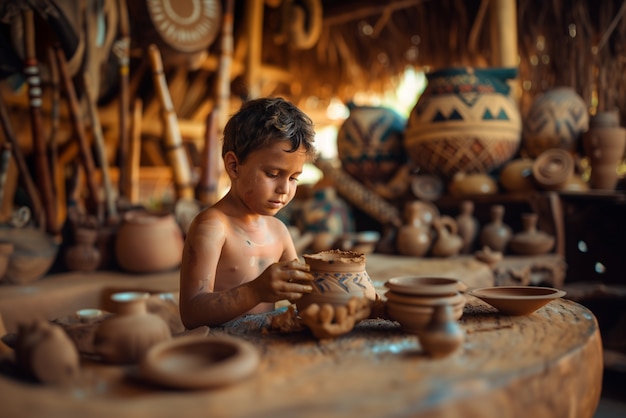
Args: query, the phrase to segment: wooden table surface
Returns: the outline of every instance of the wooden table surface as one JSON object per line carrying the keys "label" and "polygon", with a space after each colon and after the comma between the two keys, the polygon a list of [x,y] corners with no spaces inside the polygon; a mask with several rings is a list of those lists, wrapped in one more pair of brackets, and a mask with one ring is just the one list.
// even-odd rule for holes
{"label": "wooden table surface", "polygon": [[596,319],[590,311],[581,305],[564,299],[555,300],[528,317],[510,317],[499,315],[495,310],[474,297],[468,296],[468,303],[460,322],[467,335],[462,348],[451,356],[441,359],[431,359],[423,354],[417,337],[401,331],[397,323],[380,319],[363,321],[349,333],[333,340],[317,341],[308,332],[280,333],[266,330],[271,315],[246,316],[223,327],[210,329],[212,335],[227,333],[253,342],[261,352],[261,363],[254,375],[230,386],[212,390],[182,391],[156,388],[134,377],[133,369],[93,364],[84,366],[84,384],[73,388],[48,387],[21,380],[12,374],[10,365],[5,359],[0,370],[0,412],[5,417],[185,417],[253,416],[258,417],[391,417],[419,416],[436,417],[592,417],[600,397],[603,368],[601,339]]}

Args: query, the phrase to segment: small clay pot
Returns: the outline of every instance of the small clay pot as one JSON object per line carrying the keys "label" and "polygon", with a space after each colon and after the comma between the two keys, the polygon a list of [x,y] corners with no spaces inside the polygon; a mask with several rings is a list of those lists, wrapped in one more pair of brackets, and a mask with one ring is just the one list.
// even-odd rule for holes
{"label": "small clay pot", "polygon": [[435,306],[430,320],[424,329],[418,332],[419,341],[425,353],[436,358],[448,356],[458,349],[463,343],[465,335],[462,329],[456,320],[454,310],[452,306],[448,304],[442,304]]}
{"label": "small clay pot", "polygon": [[493,178],[486,174],[482,173],[465,174],[460,172],[454,175],[453,179],[448,183],[448,192],[453,196],[484,195],[493,194],[498,191],[497,183]]}
{"label": "small clay pot", "polygon": [[463,239],[457,234],[458,228],[455,220],[449,216],[441,216],[433,222],[433,226],[436,231],[437,237],[432,248],[432,255],[438,257],[447,257],[455,255],[459,253],[463,245]]}
{"label": "small clay pot", "polygon": [[512,237],[509,243],[509,246],[512,252],[522,255],[536,255],[545,254],[553,249],[555,241],[554,237],[542,231],[537,230],[538,215],[534,213],[526,213],[522,215],[523,230]]}
{"label": "small clay pot", "polygon": [[535,160],[533,166],[533,177],[535,182],[542,188],[546,190],[561,190],[565,188],[574,174],[575,168],[575,162],[571,153],[566,150],[558,148],[553,148],[543,151]]}
{"label": "small clay pot", "polygon": [[506,224],[503,221],[505,209],[503,205],[493,205],[491,208],[491,221],[483,227],[481,231],[480,240],[483,246],[488,246],[491,250],[504,253],[512,236],[512,229]]}
{"label": "small clay pot", "polygon": [[75,243],[65,250],[64,257],[66,267],[70,270],[75,271],[90,272],[97,269],[101,260],[100,250],[96,247],[96,243],[98,236],[98,231],[94,229],[84,228],[77,228],[74,234]]}
{"label": "small clay pot", "polygon": [[505,165],[503,169],[500,171],[499,178],[500,183],[505,190],[509,192],[530,192],[535,190],[536,188],[533,177],[533,169],[534,159],[528,158],[520,158],[511,161]]}
{"label": "small clay pot", "polygon": [[95,332],[94,341],[95,350],[105,362],[116,364],[137,364],[145,354],[153,345],[171,338],[171,332],[169,326],[160,316],[148,312],[146,304],[149,297],[149,293],[137,292],[122,292],[111,295],[111,299],[114,303],[114,315],[102,321]]}
{"label": "small clay pot", "polygon": [[463,245],[460,252],[466,254],[471,253],[475,243],[480,227],[478,220],[473,216],[474,208],[474,202],[470,200],[463,200],[460,205],[460,214],[456,217],[457,231],[458,235],[463,239]]}

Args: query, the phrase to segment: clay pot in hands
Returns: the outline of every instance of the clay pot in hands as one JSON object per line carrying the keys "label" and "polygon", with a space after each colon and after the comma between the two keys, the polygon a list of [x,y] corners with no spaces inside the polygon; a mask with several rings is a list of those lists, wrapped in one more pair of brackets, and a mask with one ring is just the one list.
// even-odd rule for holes
{"label": "clay pot in hands", "polygon": [[458,229],[456,221],[452,218],[448,216],[441,216],[433,221],[433,226],[436,232],[437,237],[431,250],[433,255],[437,257],[446,257],[458,254],[463,246],[463,239],[457,235]]}
{"label": "clay pot in hands", "polygon": [[125,213],[115,239],[115,256],[120,267],[126,271],[136,273],[146,273],[170,270],[179,266],[182,259],[183,242],[183,233],[173,214],[167,213],[157,213],[144,210],[132,210]]}
{"label": "clay pot in hands", "polygon": [[491,208],[491,221],[482,228],[480,238],[481,244],[488,247],[492,250],[504,253],[511,238],[513,233],[511,228],[503,222],[505,210],[504,205],[493,205]]}
{"label": "clay pot in hands", "polygon": [[310,271],[314,278],[313,292],[304,295],[295,302],[299,311],[305,310],[309,305],[316,303],[320,305],[327,304],[335,306],[345,306],[352,297],[364,297],[372,301],[376,299],[376,291],[370,278],[366,271],[366,258],[365,254],[353,251],[329,250],[313,254],[304,254],[305,261],[310,267]]}
{"label": "clay pot in hands", "polygon": [[554,246],[555,241],[554,237],[542,231],[537,230],[538,215],[534,213],[527,213],[522,215],[523,230],[512,237],[509,243],[509,246],[512,252],[523,255],[538,255],[548,253]]}
{"label": "clay pot in hands", "polygon": [[94,345],[96,353],[100,355],[105,362],[116,364],[137,364],[149,349],[157,343],[171,338],[171,332],[169,326],[160,316],[148,312],[146,304],[150,294],[142,292],[122,292],[111,295],[111,299],[114,304],[114,315],[102,321],[96,330],[94,338]]}

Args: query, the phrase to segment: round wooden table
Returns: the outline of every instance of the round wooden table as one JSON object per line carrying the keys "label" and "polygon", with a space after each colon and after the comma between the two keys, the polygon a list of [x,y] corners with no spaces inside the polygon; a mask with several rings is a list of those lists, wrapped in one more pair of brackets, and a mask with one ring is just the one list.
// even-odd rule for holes
{"label": "round wooden table", "polygon": [[211,336],[226,333],[254,342],[261,352],[261,363],[254,375],[230,386],[211,390],[184,391],[159,388],[137,379],[133,369],[91,363],[84,365],[84,384],[69,388],[48,387],[23,380],[13,375],[5,362],[0,374],[0,405],[3,416],[12,417],[162,417],[217,417],[232,416],[277,417],[382,416],[471,417],[592,417],[599,401],[603,374],[602,344],[596,319],[590,311],[577,303],[562,299],[554,300],[530,316],[512,317],[499,315],[494,309],[472,296],[467,296],[468,301],[461,323],[467,334],[462,348],[449,357],[433,359],[423,354],[417,337],[403,332],[395,322],[380,319],[362,321],[351,332],[333,340],[317,341],[309,332],[281,333],[266,329],[273,314],[247,316],[210,331]]}

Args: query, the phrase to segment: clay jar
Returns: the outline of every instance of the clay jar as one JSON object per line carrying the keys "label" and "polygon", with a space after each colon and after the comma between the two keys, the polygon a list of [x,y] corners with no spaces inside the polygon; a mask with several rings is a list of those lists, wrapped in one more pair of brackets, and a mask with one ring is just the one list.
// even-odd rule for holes
{"label": "clay jar", "polygon": [[451,354],[461,346],[464,340],[464,333],[454,316],[453,306],[449,304],[439,304],[434,307],[432,316],[426,327],[417,333],[423,351],[432,357],[444,357]]}
{"label": "clay jar", "polygon": [[437,257],[446,257],[458,254],[463,246],[463,239],[457,235],[458,228],[455,220],[448,216],[441,216],[433,221],[433,225],[437,236],[432,248],[432,254]]}
{"label": "clay jar", "polygon": [[353,251],[330,250],[312,254],[304,254],[305,261],[310,267],[310,271],[314,278],[313,292],[303,296],[295,302],[298,310],[302,311],[312,303],[323,304],[329,304],[335,306],[345,306],[352,297],[364,297],[372,301],[376,300],[376,291],[370,278],[366,271],[366,258],[365,254]]}
{"label": "clay jar", "polygon": [[515,192],[531,192],[535,190],[535,184],[533,178],[533,167],[534,159],[528,158],[518,158],[507,163],[500,172],[499,177],[499,182],[506,191],[514,193]]}
{"label": "clay jar", "polygon": [[137,364],[153,345],[171,338],[171,332],[169,326],[160,316],[148,312],[146,304],[150,294],[142,292],[122,292],[113,294],[111,298],[113,305],[114,315],[102,321],[96,330],[94,337],[94,345],[96,353],[100,355],[105,362],[116,364]]}
{"label": "clay jar", "polygon": [[481,244],[488,247],[492,250],[504,253],[512,236],[512,229],[507,225],[503,221],[505,210],[504,205],[493,205],[491,208],[491,221],[483,227],[480,237]]}
{"label": "clay jar", "polygon": [[70,270],[88,272],[96,270],[100,263],[101,259],[100,250],[95,246],[98,236],[98,232],[96,229],[84,228],[77,228],[74,234],[75,243],[66,249],[64,256],[66,267]]}
{"label": "clay jar", "polygon": [[145,210],[132,210],[125,213],[115,239],[115,256],[120,267],[126,271],[136,273],[149,273],[169,270],[179,266],[182,259],[183,241],[182,231],[177,223],[173,214],[152,212]]}
{"label": "clay jar", "polygon": [[509,245],[512,252],[523,255],[536,255],[548,253],[553,248],[555,241],[554,237],[542,231],[537,230],[538,215],[534,213],[526,213],[522,215],[523,231],[516,234],[511,238]]}
{"label": "clay jar", "polygon": [[623,159],[626,146],[626,129],[619,126],[614,122],[617,118],[602,114],[593,118],[589,130],[583,134],[583,146],[585,154],[589,159],[591,167],[591,172],[589,182],[592,189],[614,190],[619,180],[617,170],[620,163]]}
{"label": "clay jar", "polygon": [[463,239],[463,245],[461,248],[461,253],[467,254],[471,253],[480,228],[478,220],[473,216],[474,208],[474,202],[469,200],[465,200],[461,202],[459,209],[460,209],[459,215],[456,217],[456,221],[458,229],[458,235]]}
{"label": "clay jar", "polygon": [[413,201],[406,204],[404,208],[404,223],[398,230],[396,238],[396,246],[398,253],[404,255],[421,257],[427,254],[432,244],[431,228],[433,220],[439,216],[439,212],[433,204],[420,201]]}

